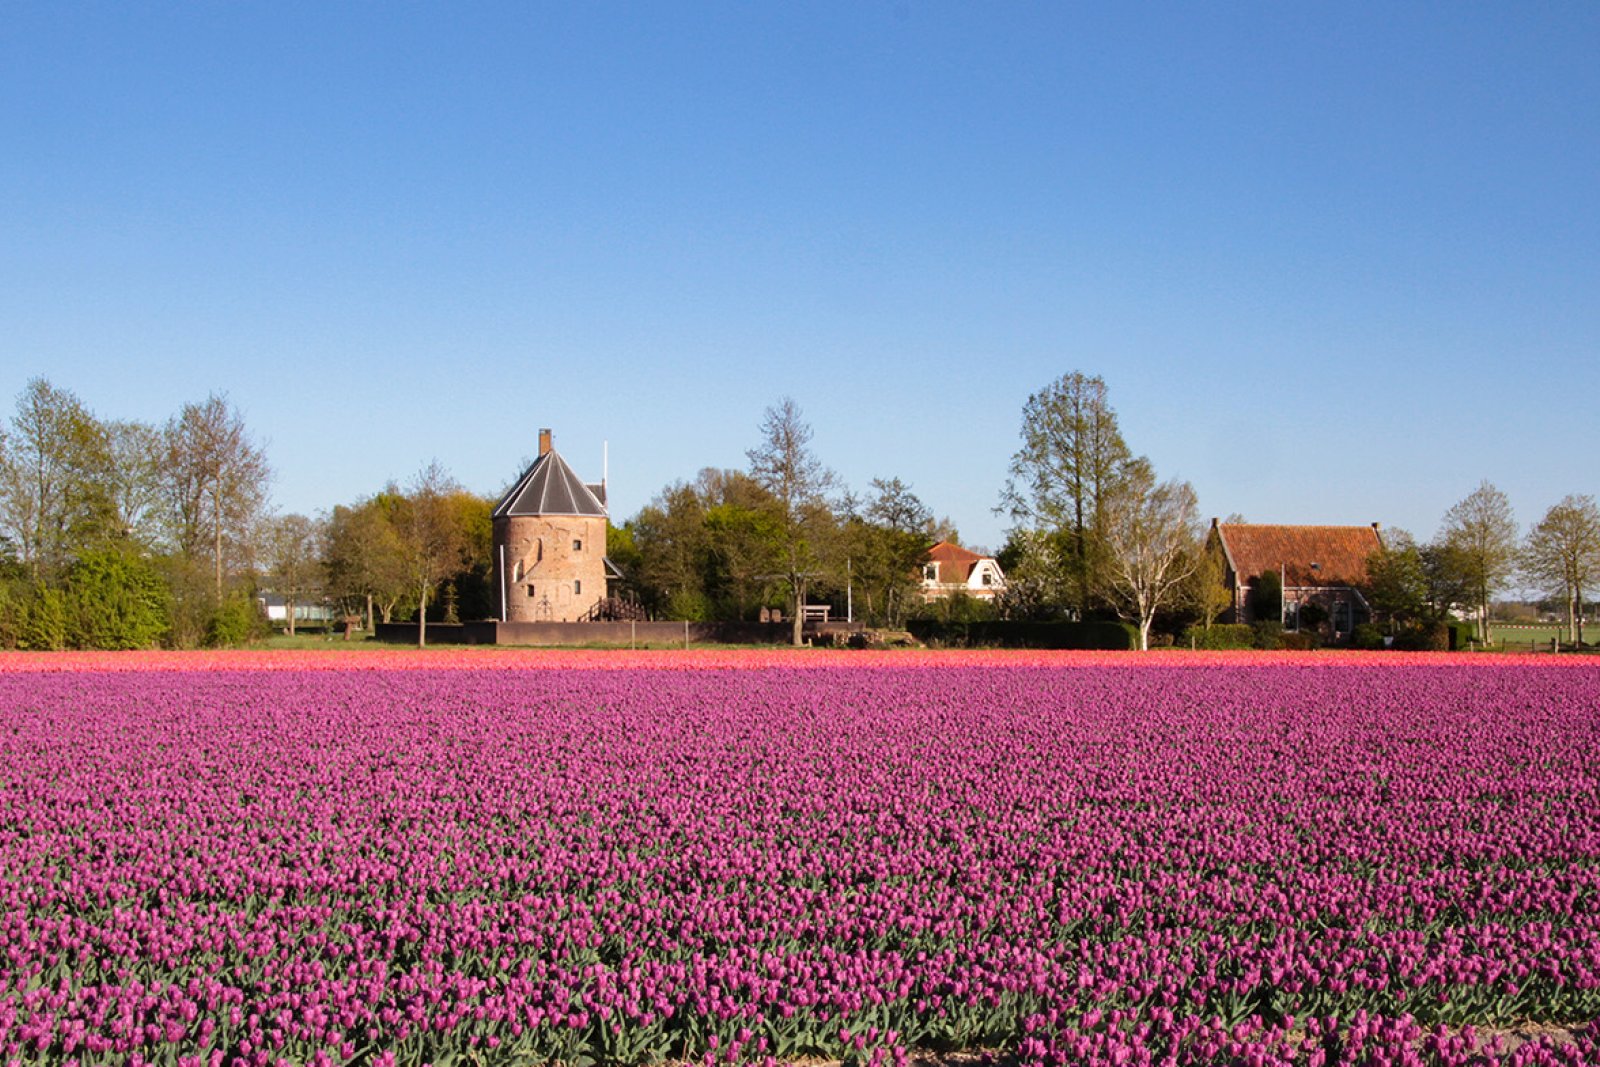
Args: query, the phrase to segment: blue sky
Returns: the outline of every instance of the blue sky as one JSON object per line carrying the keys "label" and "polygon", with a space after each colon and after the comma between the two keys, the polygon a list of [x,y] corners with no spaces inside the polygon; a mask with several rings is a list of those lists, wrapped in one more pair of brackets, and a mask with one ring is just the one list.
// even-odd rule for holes
{"label": "blue sky", "polygon": [[309,513],[357,499],[437,458],[469,487],[490,494],[511,479],[544,425],[579,472],[595,478],[608,441],[614,518],[628,518],[666,485],[708,466],[742,467],[766,405],[790,394],[813,424],[817,454],[858,490],[873,476],[901,476],[970,543],[999,547],[1007,521],[992,514],[1028,394],[1072,369],[1104,376],[1131,446],[1198,490],[1205,513],[1280,522],[1386,523],[1431,535],[1443,511],[1488,477],[1508,493],[1525,524],[1567,492],[1597,493],[1595,406],[1600,380],[1600,12],[1596,4],[963,5],[961,4],[0,4],[0,399],[43,374],[106,417],[163,420],[184,402],[225,391],[268,447],[278,508]]}

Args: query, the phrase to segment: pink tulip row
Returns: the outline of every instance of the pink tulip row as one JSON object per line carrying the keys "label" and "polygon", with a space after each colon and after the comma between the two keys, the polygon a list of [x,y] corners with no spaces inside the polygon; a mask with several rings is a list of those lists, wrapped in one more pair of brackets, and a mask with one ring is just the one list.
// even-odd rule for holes
{"label": "pink tulip row", "polygon": [[1471,660],[1402,664],[1359,658],[1271,663],[1167,657],[1158,668],[975,659],[870,667],[680,663],[673,669],[519,671],[410,663],[404,670],[0,671],[0,1062],[251,1064],[837,1059],[902,1063],[914,1049],[992,1048],[1036,1064],[1563,1064],[1600,1062],[1600,670]]}
{"label": "pink tulip row", "polygon": [[723,649],[586,650],[484,647],[439,649],[389,648],[343,648],[332,644],[321,650],[228,649],[201,651],[114,651],[22,653],[0,656],[0,674],[150,671],[247,671],[538,670],[751,670],[854,667],[932,667],[983,666],[1071,668],[1092,667],[1167,667],[1358,666],[1373,668],[1515,665],[1547,670],[1589,669],[1584,659],[1515,653],[1441,653],[1322,651],[1296,652],[1159,650],[1137,654],[1119,651],[982,650],[839,650],[775,648]]}

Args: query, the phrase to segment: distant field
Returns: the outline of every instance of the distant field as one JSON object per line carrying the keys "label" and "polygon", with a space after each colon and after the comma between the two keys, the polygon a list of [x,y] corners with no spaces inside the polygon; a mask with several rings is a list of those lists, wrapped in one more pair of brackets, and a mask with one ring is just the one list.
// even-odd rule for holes
{"label": "distant field", "polygon": [[[1564,624],[1551,623],[1529,624],[1504,624],[1490,623],[1490,639],[1497,646],[1503,641],[1510,649],[1525,648],[1530,641],[1548,647],[1552,639],[1559,637],[1564,645],[1568,640],[1568,633]],[[1600,623],[1585,623],[1583,637],[1586,643],[1593,644],[1600,640]]]}

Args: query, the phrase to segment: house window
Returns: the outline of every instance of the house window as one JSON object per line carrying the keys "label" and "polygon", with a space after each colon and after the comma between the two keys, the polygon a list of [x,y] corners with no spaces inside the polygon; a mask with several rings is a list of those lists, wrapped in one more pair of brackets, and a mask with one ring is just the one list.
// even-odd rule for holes
{"label": "house window", "polygon": [[981,582],[983,586],[987,587],[992,585],[992,574],[987,571],[983,571],[981,578]]}
{"label": "house window", "polygon": [[582,543],[581,539],[574,539],[572,543],[572,550],[575,552],[582,552]]}
{"label": "house window", "polygon": [[573,591],[574,595],[581,594],[581,580],[577,579],[574,579],[573,586]]}
{"label": "house window", "polygon": [[923,571],[923,576],[925,581],[936,582],[938,577],[937,567],[937,563],[929,563],[924,566]]}

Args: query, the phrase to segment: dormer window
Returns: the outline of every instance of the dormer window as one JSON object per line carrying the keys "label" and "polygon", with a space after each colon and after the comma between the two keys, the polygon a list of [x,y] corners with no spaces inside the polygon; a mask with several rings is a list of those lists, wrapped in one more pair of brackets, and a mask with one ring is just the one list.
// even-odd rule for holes
{"label": "dormer window", "polygon": [[938,567],[937,563],[927,563],[923,569],[923,574],[924,580],[932,582],[937,581],[938,577]]}

